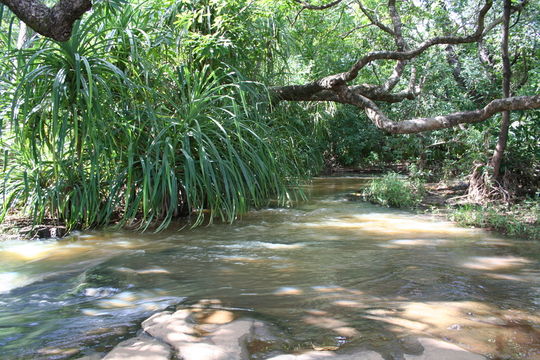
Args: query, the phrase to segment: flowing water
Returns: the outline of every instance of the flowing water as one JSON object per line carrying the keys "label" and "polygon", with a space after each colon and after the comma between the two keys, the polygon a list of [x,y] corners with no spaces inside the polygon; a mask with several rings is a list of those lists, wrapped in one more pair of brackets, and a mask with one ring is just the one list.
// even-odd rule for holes
{"label": "flowing water", "polygon": [[400,359],[403,352],[403,339],[413,336],[430,336],[446,340],[494,359],[540,359],[540,243],[507,238],[479,230],[459,228],[449,223],[402,211],[387,209],[359,201],[348,201],[346,194],[359,189],[365,178],[318,178],[309,189],[311,200],[291,209],[266,209],[249,213],[234,225],[218,224],[202,228],[145,235],[124,232],[79,234],[59,241],[7,241],[0,244],[0,359],[64,359],[105,352],[121,340],[135,335],[141,321],[161,309],[188,306],[202,299],[219,299],[225,308],[273,323],[299,349],[315,345],[360,346],[380,352],[388,359]]}

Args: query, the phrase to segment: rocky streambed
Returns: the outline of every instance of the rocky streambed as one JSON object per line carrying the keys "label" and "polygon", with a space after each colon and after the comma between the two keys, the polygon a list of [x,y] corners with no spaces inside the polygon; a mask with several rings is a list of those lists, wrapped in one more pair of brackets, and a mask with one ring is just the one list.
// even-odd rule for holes
{"label": "rocky streambed", "polygon": [[[0,358],[10,359],[55,360],[128,358],[214,359],[379,359],[392,360],[481,358],[523,360],[540,360],[540,243],[505,237],[479,230],[459,228],[450,223],[408,212],[382,208],[365,202],[349,201],[349,193],[361,187],[365,178],[326,178],[315,181],[310,188],[311,200],[294,208],[270,208],[250,212],[235,224],[218,224],[187,231],[172,228],[159,234],[103,231],[73,234],[67,238],[30,241],[15,239],[0,242]],[[138,355],[140,351],[153,349],[155,353]]]}
{"label": "rocky streambed", "polygon": [[[381,354],[362,348],[312,345],[312,349],[290,348],[291,344],[283,335],[279,336],[273,325],[263,321],[247,317],[239,317],[233,312],[221,309],[219,300],[203,300],[194,306],[174,311],[159,312],[144,321],[140,332],[137,336],[122,342],[106,355],[102,360],[168,360],[172,359],[193,360],[247,360],[256,359],[279,360],[315,360],[319,359],[338,360],[384,360]],[[400,340],[408,353],[395,357],[396,360],[483,360],[485,357],[467,351],[453,344],[436,339],[421,337],[417,338],[406,337]],[[79,360],[88,360],[101,359],[101,357],[86,357]]]}

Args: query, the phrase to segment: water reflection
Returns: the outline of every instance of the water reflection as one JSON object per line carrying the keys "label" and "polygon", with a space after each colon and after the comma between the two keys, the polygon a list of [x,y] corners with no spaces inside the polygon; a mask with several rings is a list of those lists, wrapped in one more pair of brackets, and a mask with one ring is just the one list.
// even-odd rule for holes
{"label": "water reflection", "polygon": [[138,330],[140,321],[159,310],[175,305],[192,309],[203,299],[220,299],[214,306],[221,311],[233,311],[234,316],[258,317],[274,323],[300,348],[319,344],[324,347],[364,346],[389,357],[413,351],[406,340],[410,336],[432,336],[451,340],[473,351],[494,357],[521,359],[539,359],[540,245],[496,236],[477,230],[465,229],[410,213],[385,209],[364,203],[347,201],[341,192],[357,190],[364,180],[355,178],[317,180],[310,189],[313,200],[294,209],[266,209],[249,213],[235,225],[215,225],[190,231],[171,230],[161,234],[98,233],[77,235],[70,239],[30,243],[21,241],[0,244],[0,345],[9,357],[61,358],[103,352]]}

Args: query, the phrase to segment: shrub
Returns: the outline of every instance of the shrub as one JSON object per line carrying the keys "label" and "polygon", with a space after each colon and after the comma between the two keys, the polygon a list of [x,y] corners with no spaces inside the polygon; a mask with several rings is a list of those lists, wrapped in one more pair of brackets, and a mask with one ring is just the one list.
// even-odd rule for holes
{"label": "shrub", "polygon": [[[43,38],[36,39],[25,49],[6,51],[0,34],[0,53],[7,60],[0,62],[0,194],[0,222],[12,215],[31,218],[37,225],[48,219],[58,220],[70,228],[84,229],[109,225],[163,229],[175,218],[191,214],[195,226],[212,217],[231,222],[240,214],[254,207],[266,206],[272,198],[285,205],[298,194],[296,185],[308,172],[311,153],[309,127],[300,128],[284,117],[278,118],[268,111],[267,99],[258,83],[244,81],[241,73],[219,60],[226,60],[225,55],[206,61],[207,48],[201,49],[195,60],[190,58],[194,51],[186,41],[180,41],[188,30],[170,24],[170,18],[176,18],[179,8],[169,2],[121,3],[119,11],[109,8],[110,2],[98,2],[91,13],[76,24],[70,40],[60,44]],[[225,53],[218,43],[216,52]]]}
{"label": "shrub", "polygon": [[424,191],[423,184],[419,181],[410,181],[403,178],[398,174],[394,173],[388,173],[383,177],[372,181],[368,187],[364,190],[363,194],[366,199],[371,202],[390,207],[403,208],[412,208],[417,206],[422,199]]}

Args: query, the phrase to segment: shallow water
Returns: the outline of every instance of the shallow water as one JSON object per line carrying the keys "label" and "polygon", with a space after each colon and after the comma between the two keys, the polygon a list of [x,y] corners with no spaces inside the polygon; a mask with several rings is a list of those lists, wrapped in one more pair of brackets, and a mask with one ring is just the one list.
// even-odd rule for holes
{"label": "shallow water", "polygon": [[292,209],[266,209],[249,213],[234,225],[218,224],[193,230],[169,231],[157,234],[109,233],[100,232],[81,234],[59,241],[8,241],[0,244],[0,359],[64,359],[105,352],[121,340],[133,336],[142,320],[161,309],[188,306],[202,299],[219,299],[224,307],[243,315],[260,318],[273,323],[293,342],[292,348],[299,349],[317,345],[362,346],[379,352],[388,358],[399,359],[406,350],[402,340],[412,336],[427,335],[450,341],[494,359],[540,359],[540,243],[506,238],[479,230],[461,228],[428,217],[347,200],[346,193],[360,189],[365,178],[324,178],[315,180],[309,189],[311,200]]}

